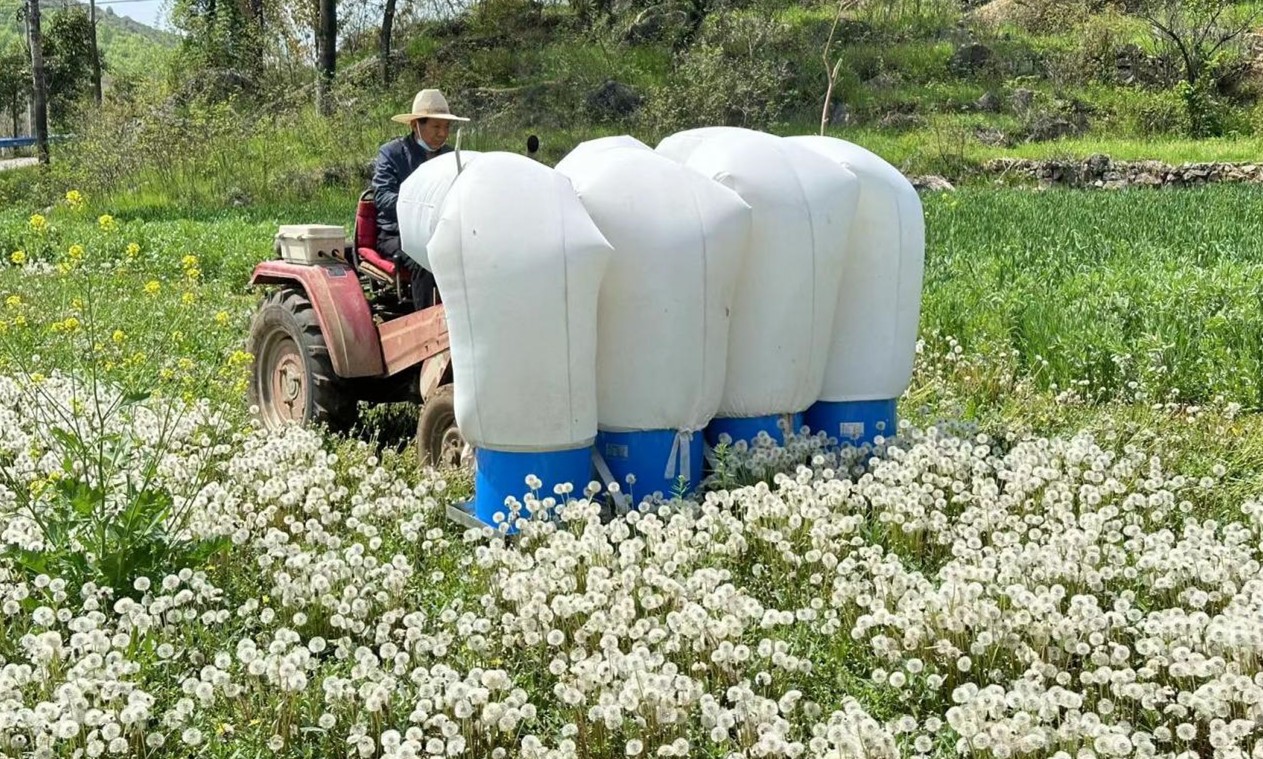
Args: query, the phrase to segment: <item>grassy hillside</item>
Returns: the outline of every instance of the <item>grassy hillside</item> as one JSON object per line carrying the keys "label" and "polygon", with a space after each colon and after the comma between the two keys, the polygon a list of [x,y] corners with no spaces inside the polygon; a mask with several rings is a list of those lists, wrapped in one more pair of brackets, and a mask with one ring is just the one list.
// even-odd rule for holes
{"label": "grassy hillside", "polygon": [[[110,7],[98,7],[98,41],[107,74],[125,75],[134,78],[152,74],[165,66],[167,53],[173,49],[178,39],[175,35],[153,28],[127,17],[119,15]],[[15,16],[16,4],[12,2],[0,3],[0,51],[24,43],[24,28]],[[67,6],[86,5],[62,0],[41,0],[41,7],[45,13],[52,13]]]}
{"label": "grassy hillside", "polygon": [[[125,103],[109,104],[75,145],[62,148],[57,176],[47,181],[47,198],[71,185],[110,195],[125,208],[179,208],[184,212],[247,205],[263,197],[299,204],[315,198],[351,194],[365,185],[365,168],[380,143],[401,130],[388,120],[422,87],[441,87],[457,111],[474,118],[462,129],[466,147],[520,150],[528,133],[541,136],[541,160],[554,162],[585,138],[625,132],[650,143],[677,129],[716,124],[740,125],[781,133],[818,132],[827,80],[822,54],[835,19],[833,3],[760,0],[714,6],[691,34],[687,17],[673,4],[642,11],[637,3],[616,4],[608,14],[582,18],[573,6],[542,6],[521,0],[496,0],[443,20],[401,20],[396,30],[392,84],[381,85],[374,26],[347,35],[339,54],[332,117],[314,114],[314,76],[304,55],[273,51],[280,61],[254,80],[257,88],[230,101],[201,96],[220,74],[145,65],[153,86],[131,89]],[[860,3],[837,27],[829,60],[840,61],[826,131],[874,149],[907,173],[935,173],[970,182],[985,161],[999,157],[1066,158],[1106,153],[1117,159],[1184,161],[1253,161],[1263,153],[1263,24],[1217,58],[1204,92],[1181,91],[1179,61],[1140,17],[1123,12],[1121,3],[1056,0],[1046,3],[872,0]],[[152,55],[169,37],[119,26],[107,44],[107,58]],[[33,186],[0,180],[0,199]],[[1259,11],[1257,4],[1235,3],[1233,17]]]}

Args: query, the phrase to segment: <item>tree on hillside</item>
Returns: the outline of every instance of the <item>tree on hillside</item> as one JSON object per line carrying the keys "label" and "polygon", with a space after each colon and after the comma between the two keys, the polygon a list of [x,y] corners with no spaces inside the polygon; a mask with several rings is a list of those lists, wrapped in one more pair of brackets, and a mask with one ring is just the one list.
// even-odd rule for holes
{"label": "tree on hillside", "polygon": [[26,21],[28,33],[28,44],[31,60],[34,124],[39,160],[43,164],[48,164],[50,159],[48,141],[46,88],[47,84],[43,55],[42,19],[38,0],[28,0]]}
{"label": "tree on hillside", "polygon": [[337,0],[319,0],[319,9],[317,39],[318,58],[317,71],[317,107],[321,114],[330,115],[333,110],[331,91],[336,69],[338,24],[337,23]]}
{"label": "tree on hillside", "polygon": [[262,72],[263,62],[261,34],[265,9],[262,0],[239,2],[235,0],[175,0],[171,13],[172,24],[184,34],[181,50],[185,75],[194,76],[206,72],[217,74],[213,80],[218,86],[212,91],[198,89],[213,98],[225,97],[256,84]]}
{"label": "tree on hillside", "polygon": [[382,85],[387,88],[392,81],[393,73],[391,62],[392,44],[392,36],[396,7],[396,0],[385,0],[380,36],[379,55],[381,66]]}
{"label": "tree on hillside", "polygon": [[91,85],[93,66],[92,62],[91,25],[87,14],[82,7],[68,7],[49,14],[47,26],[43,36],[43,53],[48,91],[49,118],[56,123],[64,123],[76,105],[86,94]]}
{"label": "tree on hillside", "polygon": [[1196,85],[1208,74],[1218,54],[1232,49],[1260,17],[1257,9],[1242,9],[1232,0],[1152,0],[1141,9],[1141,15],[1150,25],[1155,36],[1177,53],[1184,80],[1191,85]]}
{"label": "tree on hillside", "polygon": [[17,136],[20,132],[19,116],[26,103],[31,84],[30,59],[21,45],[11,44],[0,53],[0,110],[7,110],[11,116],[13,134]]}
{"label": "tree on hillside", "polygon": [[1216,82],[1210,81],[1222,56],[1237,52],[1246,32],[1259,20],[1259,11],[1252,7],[1242,8],[1233,0],[1145,0],[1138,12],[1148,23],[1155,38],[1168,52],[1179,68],[1182,93],[1185,99],[1194,136],[1203,136],[1212,131],[1210,98]]}
{"label": "tree on hillside", "polygon": [[94,91],[94,98],[96,103],[99,107],[102,102],[102,74],[97,32],[96,0],[89,0],[89,20],[91,29],[90,42],[92,69],[92,80]]}

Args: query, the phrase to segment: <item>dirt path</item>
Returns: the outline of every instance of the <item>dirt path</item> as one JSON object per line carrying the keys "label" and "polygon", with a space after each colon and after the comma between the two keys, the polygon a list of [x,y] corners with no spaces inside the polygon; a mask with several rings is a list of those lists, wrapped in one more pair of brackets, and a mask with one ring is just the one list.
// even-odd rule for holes
{"label": "dirt path", "polygon": [[37,159],[33,157],[23,157],[25,158],[0,159],[0,171],[35,165],[37,163]]}

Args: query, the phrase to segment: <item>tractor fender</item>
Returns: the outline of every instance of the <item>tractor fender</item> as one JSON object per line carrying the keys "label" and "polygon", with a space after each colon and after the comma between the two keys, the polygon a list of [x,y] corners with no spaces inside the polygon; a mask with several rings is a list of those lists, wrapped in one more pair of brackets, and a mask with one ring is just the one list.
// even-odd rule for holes
{"label": "tractor fender", "polygon": [[257,265],[250,279],[249,285],[294,285],[303,289],[311,303],[328,348],[333,371],[340,377],[349,378],[382,376],[386,371],[379,333],[358,278],[351,268],[342,264],[312,266],[295,264],[283,261],[267,261]]}

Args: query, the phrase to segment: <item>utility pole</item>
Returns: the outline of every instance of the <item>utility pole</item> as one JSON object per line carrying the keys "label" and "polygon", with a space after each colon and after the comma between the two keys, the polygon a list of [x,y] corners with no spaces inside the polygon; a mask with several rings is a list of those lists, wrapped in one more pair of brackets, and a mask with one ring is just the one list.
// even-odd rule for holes
{"label": "utility pole", "polygon": [[50,160],[48,142],[46,84],[42,47],[42,39],[39,0],[28,0],[28,40],[31,53],[32,67],[34,128],[40,164],[47,165]]}
{"label": "utility pole", "polygon": [[89,0],[91,35],[91,50],[93,70],[93,79],[95,102],[99,107],[102,102],[102,88],[100,59],[98,47],[98,39],[96,9],[96,0]]}

